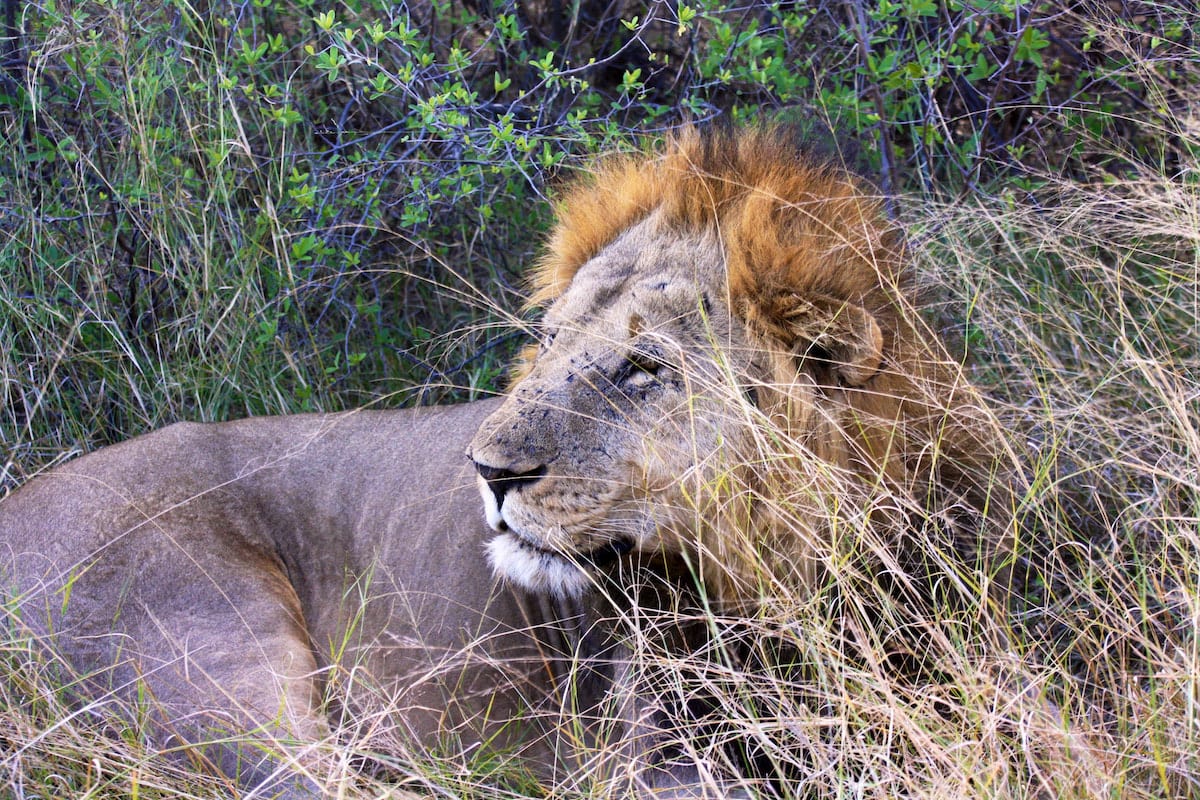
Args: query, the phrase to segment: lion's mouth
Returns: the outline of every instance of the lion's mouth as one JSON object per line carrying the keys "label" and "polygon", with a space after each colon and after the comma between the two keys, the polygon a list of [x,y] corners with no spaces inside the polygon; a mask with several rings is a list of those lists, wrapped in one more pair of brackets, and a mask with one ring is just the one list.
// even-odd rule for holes
{"label": "lion's mouth", "polygon": [[508,526],[506,533],[519,548],[538,558],[554,558],[565,562],[599,569],[609,566],[622,556],[632,551],[634,546],[631,541],[621,538],[611,540],[590,551],[579,553],[569,553],[544,547],[529,540]]}

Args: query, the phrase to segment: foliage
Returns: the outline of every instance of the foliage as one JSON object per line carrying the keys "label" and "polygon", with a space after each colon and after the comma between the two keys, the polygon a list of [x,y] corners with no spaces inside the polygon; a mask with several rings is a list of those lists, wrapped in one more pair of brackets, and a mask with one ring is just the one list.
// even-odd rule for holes
{"label": "foliage", "polygon": [[[8,483],[71,447],[93,447],[171,420],[340,407],[399,391],[401,403],[480,393],[495,386],[516,337],[494,328],[521,303],[520,267],[530,259],[545,214],[544,187],[582,155],[626,146],[632,134],[718,117],[746,122],[768,111],[816,132],[829,127],[859,145],[861,163],[883,175],[884,189],[979,180],[1003,170],[1032,174],[1051,162],[1076,173],[1098,158],[1089,142],[1125,140],[1120,161],[1172,169],[1184,153],[1173,113],[1193,76],[1186,58],[1192,35],[1185,12],[1156,7],[1139,15],[1113,15],[1106,6],[911,0],[873,4],[739,4],[710,0],[676,6],[439,1],[394,5],[358,0],[323,9],[293,0],[141,5],[112,0],[21,5],[8,0],[11,24],[1,88],[0,135],[9,158],[1,163],[3,381]],[[1127,116],[1152,113],[1154,126],[1132,125]]]}
{"label": "foliage", "polygon": [[[853,64],[840,65],[822,84],[821,103],[858,133],[876,132],[875,157],[893,187],[901,187],[918,178],[926,190],[944,182],[972,185],[999,174],[1019,176],[1049,172],[1080,178],[1088,166],[1099,165],[1121,173],[1140,166],[1175,168],[1192,154],[1176,115],[1186,104],[1195,85],[1193,13],[1182,7],[1148,4],[981,2],[904,0],[873,4],[854,2],[836,41]],[[815,62],[827,70],[830,60],[826,55]]]}

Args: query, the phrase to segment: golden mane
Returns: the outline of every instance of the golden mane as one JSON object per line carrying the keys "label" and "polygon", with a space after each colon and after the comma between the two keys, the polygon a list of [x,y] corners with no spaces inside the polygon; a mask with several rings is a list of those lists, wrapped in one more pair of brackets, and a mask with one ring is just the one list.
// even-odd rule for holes
{"label": "golden mane", "polygon": [[542,305],[561,295],[580,267],[626,230],[656,212],[667,230],[700,236],[713,233],[726,252],[728,306],[778,352],[791,353],[801,360],[833,338],[834,318],[865,314],[864,346],[876,352],[876,359],[846,374],[871,391],[852,392],[846,399],[869,428],[883,427],[889,440],[900,415],[916,410],[900,408],[918,392],[911,379],[956,384],[940,367],[944,359],[929,350],[932,336],[915,332],[902,235],[886,216],[881,198],[853,176],[803,156],[793,137],[777,127],[764,127],[731,132],[698,132],[690,127],[668,141],[661,155],[619,155],[602,160],[592,171],[567,187],[557,205],[556,221],[546,251],[533,272],[531,304]]}
{"label": "golden mane", "polygon": [[873,312],[889,304],[879,290],[902,281],[901,238],[885,218],[881,200],[848,174],[802,157],[789,136],[775,128],[756,128],[735,133],[686,130],[669,141],[662,155],[611,156],[567,188],[557,205],[557,221],[545,253],[533,274],[533,304],[541,304],[560,295],[578,269],[621,233],[658,209],[666,226],[685,232],[716,232],[725,243],[731,299],[735,307],[759,303],[773,293],[830,296],[854,300]]}

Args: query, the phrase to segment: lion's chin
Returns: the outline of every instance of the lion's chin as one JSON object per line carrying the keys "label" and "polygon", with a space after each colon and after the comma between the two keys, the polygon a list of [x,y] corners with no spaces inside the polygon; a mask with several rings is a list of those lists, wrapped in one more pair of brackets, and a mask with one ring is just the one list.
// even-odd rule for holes
{"label": "lion's chin", "polygon": [[585,567],[556,552],[540,548],[519,538],[511,533],[501,533],[490,540],[487,545],[489,561],[496,574],[532,593],[563,598],[579,598],[592,583]]}
{"label": "lion's chin", "polygon": [[633,549],[633,545],[625,540],[614,540],[587,554],[580,555],[577,560],[526,541],[512,533],[501,533],[490,541],[487,546],[489,561],[496,574],[533,593],[563,598],[578,598],[594,583],[589,571],[603,568]]}

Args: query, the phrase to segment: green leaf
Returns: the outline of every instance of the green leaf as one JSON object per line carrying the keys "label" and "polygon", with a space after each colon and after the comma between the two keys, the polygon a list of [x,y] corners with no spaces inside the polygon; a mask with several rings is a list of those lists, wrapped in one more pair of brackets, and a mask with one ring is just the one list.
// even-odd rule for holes
{"label": "green leaf", "polygon": [[1031,26],[1024,30],[1015,47],[1014,55],[1016,59],[1042,65],[1042,60],[1040,51],[1049,46],[1050,42],[1047,34]]}
{"label": "green leaf", "polygon": [[985,80],[992,75],[994,68],[984,53],[980,52],[977,56],[974,64],[966,75],[967,80],[973,82]]}
{"label": "green leaf", "polygon": [[682,35],[690,27],[690,23],[695,19],[697,13],[695,9],[682,3],[678,4],[678,23],[677,34]]}
{"label": "green leaf", "polygon": [[309,234],[292,242],[290,250],[293,258],[298,261],[305,261],[312,257],[315,252],[319,248],[320,242],[317,236]]}

